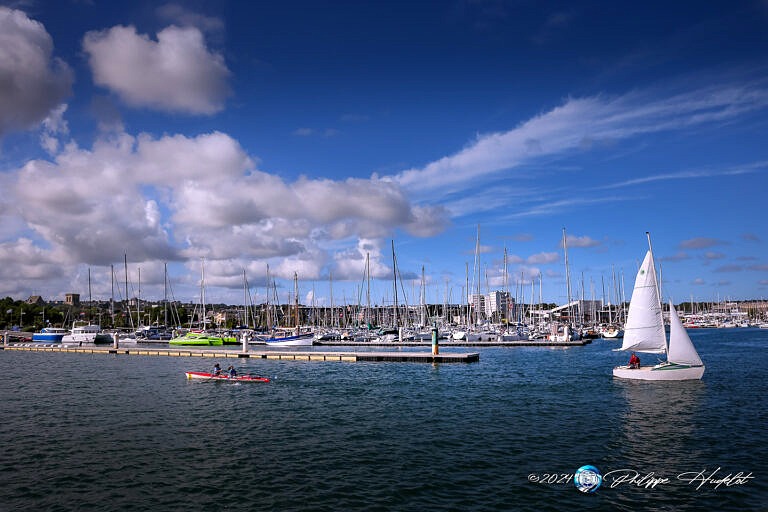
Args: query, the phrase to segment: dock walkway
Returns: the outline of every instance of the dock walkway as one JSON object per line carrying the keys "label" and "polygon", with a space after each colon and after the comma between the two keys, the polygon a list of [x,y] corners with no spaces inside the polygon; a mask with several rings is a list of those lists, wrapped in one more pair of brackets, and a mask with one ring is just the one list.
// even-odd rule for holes
{"label": "dock walkway", "polygon": [[221,358],[241,358],[304,361],[378,362],[461,363],[479,362],[479,353],[447,353],[436,355],[418,352],[340,352],[260,351],[255,350],[246,352],[231,350],[176,348],[162,348],[128,347],[114,348],[107,346],[66,347],[66,346],[26,343],[18,344],[0,345],[0,350],[13,351],[31,351],[35,352],[119,355]]}

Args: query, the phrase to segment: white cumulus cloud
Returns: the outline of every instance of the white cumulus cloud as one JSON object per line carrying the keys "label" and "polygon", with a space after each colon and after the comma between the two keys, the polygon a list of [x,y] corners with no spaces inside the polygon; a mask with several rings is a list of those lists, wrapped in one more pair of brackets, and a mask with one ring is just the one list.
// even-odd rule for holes
{"label": "white cumulus cloud", "polygon": [[265,264],[270,264],[272,275],[290,280],[297,271],[302,280],[323,278],[331,272],[338,277],[360,278],[366,253],[370,253],[372,275],[390,274],[381,255],[382,240],[391,237],[398,228],[426,235],[447,224],[442,209],[415,206],[396,183],[375,178],[337,180],[300,178],[291,182],[256,168],[256,163],[233,138],[219,131],[195,136],[171,135],[155,137],[148,134],[104,133],[89,150],[70,142],[49,160],[30,160],[20,168],[0,176],[0,184],[6,185],[15,205],[0,212],[0,232],[10,240],[29,240],[17,248],[6,246],[9,258],[16,255],[30,266],[41,265],[46,275],[51,261],[72,267],[81,264],[102,266],[121,261],[126,252],[130,260],[147,265],[164,261],[186,261],[194,267],[205,257],[207,281],[215,286],[242,288],[242,268],[263,276]]}
{"label": "white cumulus cloud", "polygon": [[52,39],[42,24],[29,18],[24,12],[0,6],[0,137],[11,131],[29,129],[43,121],[70,93],[73,80],[73,73],[65,62],[53,56],[53,43]]}
{"label": "white cumulus cloud", "polygon": [[208,49],[201,31],[195,27],[178,27],[172,25],[160,31],[155,41],[145,34],[138,34],[134,26],[116,26],[106,30],[88,32],[83,39],[83,49],[88,55],[95,83],[111,90],[127,103],[139,107],[147,107],[164,111],[194,114],[213,114],[223,109],[225,100],[230,91],[228,84],[230,72],[225,64],[223,56]]}

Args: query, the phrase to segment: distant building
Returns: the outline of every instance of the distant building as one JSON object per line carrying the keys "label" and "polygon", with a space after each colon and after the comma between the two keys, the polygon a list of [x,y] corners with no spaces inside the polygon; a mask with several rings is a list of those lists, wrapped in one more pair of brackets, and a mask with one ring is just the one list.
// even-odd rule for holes
{"label": "distant building", "polygon": [[27,300],[26,303],[30,305],[35,305],[42,306],[46,304],[47,303],[43,300],[41,296],[37,295],[32,295],[34,296],[30,296]]}
{"label": "distant building", "polygon": [[496,320],[503,318],[508,319],[512,318],[514,315],[514,299],[510,297],[509,292],[501,291],[495,291],[488,294],[485,303],[485,309],[487,317]]}
{"label": "distant building", "polygon": [[75,293],[69,293],[65,294],[65,304],[72,306],[79,306],[80,304],[80,295]]}
{"label": "distant building", "polygon": [[601,320],[598,318],[603,306],[602,300],[575,300],[568,304],[553,308],[549,313],[562,319],[569,319],[569,321],[581,320],[591,323]]}
{"label": "distant building", "polygon": [[487,319],[497,321],[503,318],[510,318],[514,313],[514,300],[508,292],[500,291],[495,291],[486,295],[468,294],[468,301],[473,311],[479,311],[481,314],[481,319]]}

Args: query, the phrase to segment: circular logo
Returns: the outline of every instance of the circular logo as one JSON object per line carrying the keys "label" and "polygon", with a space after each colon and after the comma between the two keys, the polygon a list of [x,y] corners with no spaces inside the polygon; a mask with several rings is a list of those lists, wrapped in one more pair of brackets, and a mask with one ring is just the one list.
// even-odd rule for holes
{"label": "circular logo", "polygon": [[574,475],[574,484],[579,491],[586,493],[593,493],[599,488],[602,482],[602,476],[599,470],[594,465],[586,465],[579,468]]}

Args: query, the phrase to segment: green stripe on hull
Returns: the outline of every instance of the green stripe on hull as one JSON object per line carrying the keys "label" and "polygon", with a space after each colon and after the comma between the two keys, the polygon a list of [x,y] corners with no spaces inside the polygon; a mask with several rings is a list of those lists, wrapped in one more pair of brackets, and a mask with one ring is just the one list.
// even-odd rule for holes
{"label": "green stripe on hull", "polygon": [[651,372],[652,371],[661,371],[674,370],[694,368],[699,368],[702,366],[697,366],[685,365],[674,363],[665,363],[665,364],[652,368]]}

